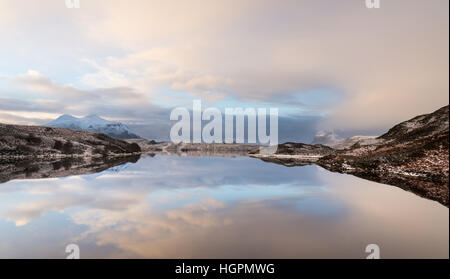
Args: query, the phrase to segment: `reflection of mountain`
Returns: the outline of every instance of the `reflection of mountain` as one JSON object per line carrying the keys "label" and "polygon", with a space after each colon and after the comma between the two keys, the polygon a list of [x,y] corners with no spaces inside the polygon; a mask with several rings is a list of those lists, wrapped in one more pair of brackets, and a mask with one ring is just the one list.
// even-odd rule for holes
{"label": "reflection of mountain", "polygon": [[7,243],[0,250],[1,255],[9,258],[24,257],[61,258],[61,243],[78,243],[83,250],[83,258],[215,258],[257,257],[298,258],[323,257],[349,258],[365,256],[364,251],[368,236],[375,236],[380,246],[389,246],[383,257],[448,258],[448,209],[438,204],[395,189],[350,176],[321,171],[318,167],[288,168],[243,157],[235,158],[200,158],[158,156],[141,160],[119,175],[109,173],[99,179],[91,179],[93,175],[63,179],[49,179],[33,181],[13,181],[0,185],[0,243]]}
{"label": "reflection of mountain", "polygon": [[[64,143],[61,147],[63,151],[56,148],[57,138],[71,138],[74,144],[70,147],[73,153],[108,152],[112,155],[123,155],[123,153],[144,152],[175,156],[217,156],[224,157],[251,156],[260,158],[265,161],[291,166],[302,166],[310,164],[316,164],[334,172],[346,173],[374,181],[397,186],[448,206],[449,157],[449,107],[447,106],[431,114],[419,116],[395,126],[387,133],[377,138],[367,137],[356,137],[345,140],[345,148],[333,148],[319,144],[313,145],[298,143],[279,144],[277,154],[265,156],[258,153],[259,147],[254,145],[236,144],[188,144],[158,143],[141,139],[131,139],[126,142],[110,138],[105,135],[59,128],[0,125],[0,159],[5,151],[19,154],[26,152],[37,153],[32,150],[39,150],[45,154],[64,154]],[[58,168],[52,171],[42,170],[39,164],[24,162],[14,163],[6,157],[9,161],[2,160],[4,165],[0,165],[0,182],[18,178],[37,178],[54,177],[103,171],[112,165],[80,163],[75,173],[70,167],[65,172]],[[68,155],[69,161],[61,161],[57,164],[77,163],[79,156]],[[122,164],[126,162],[127,158],[110,160],[123,160]],[[107,150],[99,150],[99,145]]]}
{"label": "reflection of mountain", "polygon": [[92,174],[101,172],[113,168],[112,172],[119,172],[123,164],[126,168],[128,163],[134,163],[139,160],[139,156],[129,156],[127,157],[84,158],[69,158],[57,160],[49,160],[45,161],[33,160],[25,160],[14,162],[0,164],[0,183],[4,183],[11,180],[20,179],[30,179],[53,178],[70,176],[75,175]]}
{"label": "reflection of mountain", "polygon": [[377,138],[377,142],[370,144],[356,144],[346,150],[338,152],[334,155],[322,158],[318,163],[329,170],[352,174],[361,177],[387,184],[395,185],[425,197],[436,200],[448,206],[449,202],[449,190],[448,186],[449,180],[449,107],[447,106],[433,113],[416,117],[395,126],[385,134]]}
{"label": "reflection of mountain", "polygon": [[127,162],[127,163],[120,165],[109,168],[106,170],[104,171],[106,172],[117,173],[121,172],[125,170],[130,166],[133,164],[129,162]]}
{"label": "reflection of mountain", "polygon": [[99,132],[115,138],[122,139],[141,138],[135,134],[125,125],[119,122],[109,121],[102,118],[96,115],[91,115],[81,118],[77,118],[67,114],[61,116],[55,120],[47,124],[46,126],[66,128],[77,130],[92,131]]}

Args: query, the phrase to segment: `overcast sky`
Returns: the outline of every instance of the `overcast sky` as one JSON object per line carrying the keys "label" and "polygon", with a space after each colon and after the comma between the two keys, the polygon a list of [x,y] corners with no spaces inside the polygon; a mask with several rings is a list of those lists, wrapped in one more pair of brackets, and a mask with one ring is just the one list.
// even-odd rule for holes
{"label": "overcast sky", "polygon": [[80,116],[94,113],[111,120],[121,120],[148,136],[161,139],[167,138],[170,109],[177,106],[192,107],[192,99],[202,99],[204,107],[278,107],[283,121],[280,138],[304,140],[320,130],[333,130],[345,135],[355,133],[380,133],[395,124],[419,114],[428,113],[448,104],[449,80],[449,0],[381,0],[381,9],[366,9],[365,0],[270,0],[178,1],[124,0],[82,0],[80,9],[67,9],[64,0],[0,0],[0,123],[43,124],[64,113]]}

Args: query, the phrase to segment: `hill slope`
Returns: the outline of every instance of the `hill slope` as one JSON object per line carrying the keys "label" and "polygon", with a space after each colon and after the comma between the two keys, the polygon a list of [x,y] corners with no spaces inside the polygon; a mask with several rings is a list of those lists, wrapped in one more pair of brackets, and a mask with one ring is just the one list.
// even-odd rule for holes
{"label": "hill slope", "polygon": [[2,163],[23,158],[51,158],[74,157],[93,157],[120,156],[124,154],[140,153],[141,149],[137,144],[131,143],[116,139],[100,133],[80,131],[63,128],[32,126],[24,126],[0,124],[0,161]]}
{"label": "hill slope", "polygon": [[331,170],[346,173],[388,184],[395,185],[430,199],[436,200],[448,206],[449,202],[449,190],[448,186],[449,180],[449,107],[446,106],[430,114],[422,115],[396,125],[385,134],[377,138],[378,140],[375,144],[367,145],[361,145],[357,144],[346,150],[340,151],[332,155],[321,158],[317,164]]}
{"label": "hill slope", "polygon": [[423,197],[435,200],[447,206],[449,205],[449,106],[446,106],[432,113],[415,117],[397,125],[381,136],[376,138],[369,137],[365,138],[357,137],[348,139],[346,144],[329,150],[320,145],[298,145],[298,150],[286,149],[286,145],[280,145],[276,154],[267,156],[257,154],[252,156],[260,158],[264,160],[289,166],[299,166],[307,164],[316,164],[331,171],[350,174],[373,181],[396,186],[415,193]]}

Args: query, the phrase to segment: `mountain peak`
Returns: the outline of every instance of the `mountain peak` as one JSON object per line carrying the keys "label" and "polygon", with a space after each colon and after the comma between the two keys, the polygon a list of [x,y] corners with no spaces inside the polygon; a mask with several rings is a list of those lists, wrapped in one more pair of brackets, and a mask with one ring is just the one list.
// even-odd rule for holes
{"label": "mountain peak", "polygon": [[344,140],[335,133],[330,131],[321,131],[316,134],[312,144],[320,144],[330,146],[332,146]]}
{"label": "mountain peak", "polygon": [[59,127],[72,129],[76,130],[93,131],[100,132],[115,138],[123,139],[140,138],[139,136],[135,134],[125,125],[119,122],[112,121],[106,120],[95,114],[91,114],[86,116],[82,118],[77,118],[67,114],[64,114],[55,120],[47,124],[46,126]]}
{"label": "mountain peak", "polygon": [[79,119],[69,114],[64,114],[60,116],[56,119],[59,120],[72,120]]}

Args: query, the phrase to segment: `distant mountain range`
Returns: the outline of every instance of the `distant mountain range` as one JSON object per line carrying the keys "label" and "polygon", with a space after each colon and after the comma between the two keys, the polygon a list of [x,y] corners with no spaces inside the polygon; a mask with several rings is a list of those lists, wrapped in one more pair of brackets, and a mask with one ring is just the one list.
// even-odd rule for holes
{"label": "distant mountain range", "polygon": [[335,133],[330,131],[321,131],[323,132],[319,132],[315,135],[314,139],[311,144],[313,145],[318,144],[319,144],[332,147],[337,144],[345,140]]}
{"label": "distant mountain range", "polygon": [[[449,105],[432,113],[421,115],[392,127],[388,132],[378,137],[354,137],[344,140],[333,140],[333,147],[320,144],[287,143],[278,145],[277,153],[271,155],[259,154],[258,146],[224,144],[220,145],[158,143],[137,138],[126,126],[118,122],[108,121],[94,115],[78,118],[65,114],[47,125],[58,127],[24,126],[0,124],[0,166],[5,163],[10,165],[19,160],[28,159],[32,160],[39,159],[52,160],[60,158],[90,158],[94,159],[138,155],[144,152],[159,153],[183,153],[199,155],[206,155],[222,153],[231,153],[251,156],[270,162],[291,166],[298,166],[316,164],[330,171],[350,174],[370,180],[399,187],[449,206]],[[122,138],[128,138],[127,142],[107,135]],[[34,169],[26,168],[29,173]],[[330,138],[325,133],[323,138]]]}
{"label": "distant mountain range", "polygon": [[341,150],[349,148],[357,143],[361,145],[365,145],[372,144],[377,142],[377,136],[353,136],[345,139],[340,137],[336,134],[332,132],[319,132],[315,137],[311,144],[314,145],[318,144],[334,148],[334,149]]}
{"label": "distant mountain range", "polygon": [[134,133],[125,125],[119,122],[111,121],[106,120],[96,115],[89,115],[82,118],[78,118],[68,114],[64,114],[55,120],[43,126],[56,127],[67,128],[75,130],[89,131],[93,131],[102,133],[114,138],[121,139],[135,139],[140,137]]}

